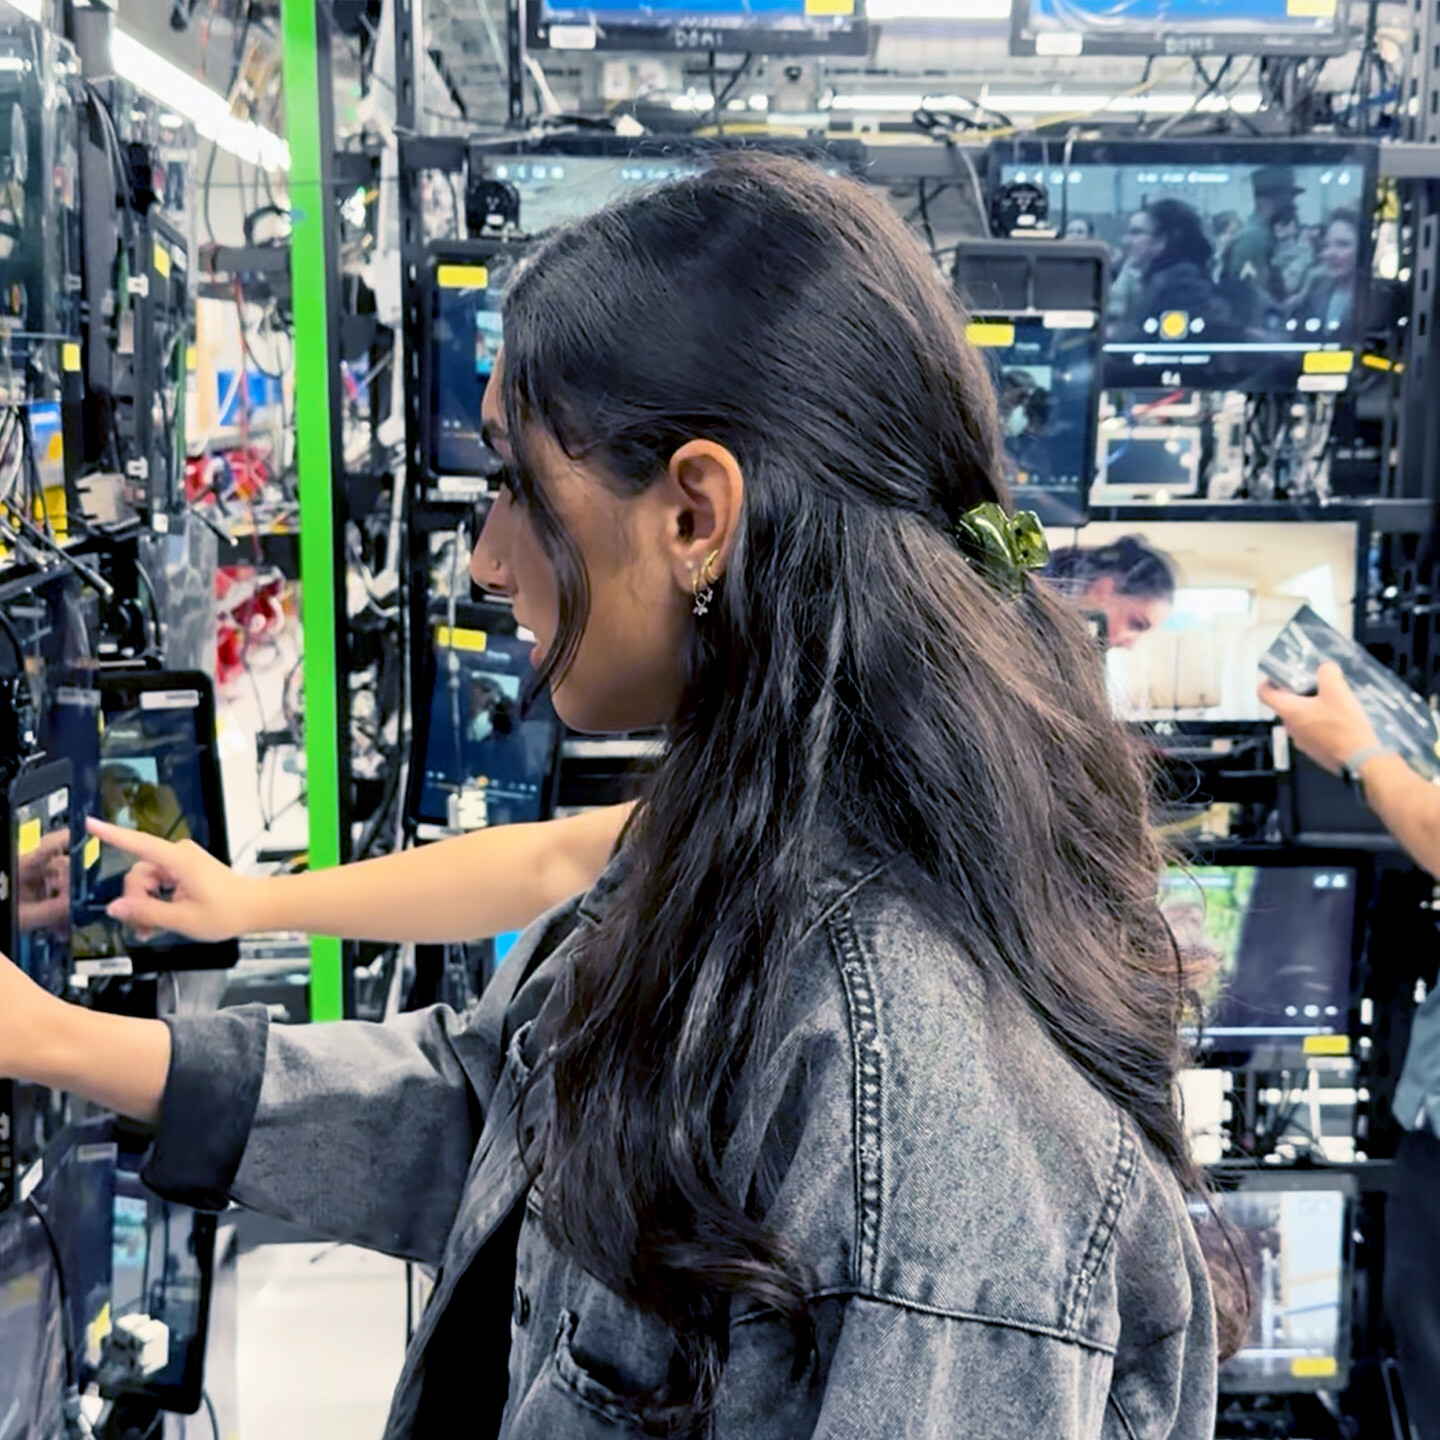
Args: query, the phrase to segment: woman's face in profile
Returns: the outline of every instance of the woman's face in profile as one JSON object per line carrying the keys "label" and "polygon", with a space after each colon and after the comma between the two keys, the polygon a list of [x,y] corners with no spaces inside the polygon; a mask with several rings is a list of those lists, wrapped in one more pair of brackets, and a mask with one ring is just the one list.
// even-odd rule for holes
{"label": "woman's face in profile", "polygon": [[1171,602],[1161,597],[1128,596],[1117,592],[1114,576],[1106,576],[1096,582],[1081,596],[1082,609],[1103,614],[1106,621],[1106,647],[1112,649],[1131,649],[1147,635],[1164,624],[1173,607]]}
{"label": "woman's face in profile", "polygon": [[[684,664],[692,598],[674,573],[665,541],[673,517],[657,484],[631,498],[619,494],[594,462],[571,460],[553,438],[539,429],[527,436],[527,453],[535,469],[535,480],[582,556],[588,584],[589,614],[578,650],[567,670],[551,688],[555,711],[571,728],[588,733],[617,733],[663,726],[674,716],[683,692]],[[531,663],[541,664],[559,635],[560,593],[556,572],[524,502],[505,488],[493,503],[471,558],[471,577],[477,584],[512,601],[517,622],[536,637]],[[500,459],[508,464],[514,456],[501,401],[503,349],[486,389],[482,411],[485,436]]]}

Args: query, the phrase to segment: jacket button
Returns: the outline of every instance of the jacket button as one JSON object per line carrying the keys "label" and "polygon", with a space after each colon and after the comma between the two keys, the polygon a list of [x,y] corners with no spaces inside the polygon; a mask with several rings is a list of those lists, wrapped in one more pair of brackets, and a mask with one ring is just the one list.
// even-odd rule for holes
{"label": "jacket button", "polygon": [[528,1321],[530,1313],[530,1305],[529,1298],[521,1287],[517,1285],[514,1290],[513,1303],[513,1318],[516,1326],[524,1326]]}

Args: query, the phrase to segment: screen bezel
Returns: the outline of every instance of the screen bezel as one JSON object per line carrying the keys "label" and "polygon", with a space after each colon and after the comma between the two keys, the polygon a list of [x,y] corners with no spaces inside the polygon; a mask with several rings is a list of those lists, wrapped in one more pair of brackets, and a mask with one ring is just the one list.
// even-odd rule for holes
{"label": "screen bezel", "polygon": [[427,246],[421,306],[420,388],[420,438],[424,473],[429,486],[438,487],[458,481],[470,481],[477,485],[483,483],[484,475],[443,469],[439,463],[439,451],[434,428],[438,418],[436,395],[438,373],[434,358],[439,304],[444,289],[439,282],[440,268],[446,266],[489,266],[499,255],[518,261],[533,247],[531,241],[520,239],[485,238],[476,240],[435,242]]}
{"label": "screen bezel", "polygon": [[[161,1409],[173,1413],[188,1415],[197,1413],[202,1405],[205,1379],[205,1358],[214,1288],[214,1254],[218,1218],[212,1213],[174,1205],[144,1186],[140,1167],[144,1156],[132,1155],[122,1145],[119,1153],[116,1176],[116,1197],[141,1198],[147,1201],[147,1220],[156,1203],[181,1210],[191,1216],[191,1250],[199,1273],[200,1287],[197,1307],[198,1321],[184,1348],[185,1366],[183,1380],[173,1385],[150,1383],[127,1387],[120,1394],[147,1398]],[[127,1193],[138,1190],[139,1196]]]}
{"label": "screen bezel", "polygon": [[1285,1377],[1282,1383],[1267,1377],[1229,1384],[1223,1365],[1219,1373],[1219,1391],[1228,1394],[1279,1394],[1339,1391],[1347,1386],[1353,1358],[1354,1288],[1355,1258],[1352,1222],[1359,1197],[1359,1187],[1352,1173],[1318,1167],[1311,1169],[1242,1170],[1222,1163],[1206,1172],[1221,1195],[1249,1191],[1272,1192],[1331,1191],[1344,1195],[1339,1319],[1337,1324],[1336,1375],[1323,1377]]}
{"label": "screen bezel", "polygon": [[1305,1037],[1251,1037],[1243,1041],[1222,1035],[1218,1043],[1208,1043],[1212,1032],[1203,1026],[1196,1032],[1187,1028],[1185,1038],[1197,1064],[1205,1068],[1264,1071],[1279,1068],[1296,1060],[1355,1060],[1361,1028],[1360,1012],[1368,971],[1367,918],[1374,887],[1375,856],[1364,851],[1294,846],[1238,846],[1209,846],[1185,851],[1165,867],[1189,870],[1202,867],[1294,869],[1298,868],[1343,869],[1355,872],[1355,894],[1350,937],[1349,995],[1343,1018],[1328,1035],[1348,1037],[1349,1047],[1344,1056],[1305,1053]]}
{"label": "screen bezel", "polygon": [[1184,56],[1314,56],[1343,54],[1349,47],[1351,30],[1347,0],[1338,0],[1335,31],[1317,31],[1294,35],[1227,35],[1161,27],[1123,36],[1091,36],[1081,31],[1066,46],[1064,39],[1049,46],[1039,36],[1051,37],[1052,32],[1031,29],[1033,0],[1012,0],[1010,53],[1016,56],[1053,55],[1058,56],[1101,55]]}
{"label": "screen bezel", "polygon": [[[517,629],[513,611],[498,602],[466,601],[455,603],[453,621],[448,609],[431,607],[421,641],[424,646],[423,664],[420,668],[422,704],[417,705],[411,728],[411,762],[408,767],[405,801],[405,820],[412,832],[437,837],[450,832],[445,820],[421,814],[420,805],[425,783],[425,758],[430,736],[430,702],[434,692],[438,666],[437,648],[433,641],[436,624],[454,624],[456,628],[480,630],[489,633],[513,638]],[[559,758],[566,727],[556,716],[549,767],[542,786],[541,820],[553,815],[559,786]]]}
{"label": "screen bezel", "polygon": [[[1373,215],[1379,157],[1376,143],[1364,140],[1219,139],[1214,141],[1115,139],[1043,141],[1035,138],[993,141],[987,153],[988,203],[993,203],[999,191],[1003,166],[1059,163],[1069,166],[1132,168],[1145,163],[1208,166],[1227,164],[1235,167],[1273,165],[1309,166],[1339,163],[1342,156],[1363,170],[1361,201],[1357,207],[1362,218],[1356,267],[1355,315],[1358,322],[1365,312],[1373,264],[1374,226],[1363,222]],[[1357,333],[1352,346],[1321,346],[1310,352],[1297,352],[1298,372],[1289,383],[1262,383],[1266,378],[1244,380],[1196,367],[1184,375],[1184,388],[1249,393],[1287,393],[1302,389],[1304,354],[1360,350],[1362,337]],[[1133,365],[1121,370],[1121,357],[1104,355],[1105,389],[1169,389],[1149,372],[1137,377]],[[1052,209],[1046,221],[1063,234],[1066,213],[1063,204],[1058,212]],[[1327,393],[1345,393],[1356,375],[1352,369],[1343,387],[1327,388]]]}
{"label": "screen bezel", "polygon": [[[1034,510],[1044,526],[1083,528],[1090,520],[1090,498],[1097,476],[1100,401],[1104,388],[1103,380],[1104,360],[1103,351],[1104,315],[1095,314],[1091,360],[1091,377],[1088,389],[1084,449],[1087,468],[1078,493],[1056,487],[1009,487],[1011,503],[1017,508]],[[1053,311],[978,310],[966,315],[967,326],[994,323],[1007,324],[1038,319]],[[1003,347],[977,347],[983,359],[986,349]],[[1067,508],[1067,502],[1078,502],[1078,508]]]}
{"label": "screen bezel", "polygon": [[[199,748],[201,789],[210,832],[208,852],[224,865],[231,863],[216,739],[216,718],[213,683],[202,671],[98,670],[88,678],[86,684],[100,693],[101,711],[108,726],[111,715],[139,706],[139,696],[152,691],[195,690],[200,698],[193,710]],[[188,941],[164,947],[130,944],[126,949],[134,974],[229,969],[239,962],[239,937],[215,942]]]}
{"label": "screen bezel", "polygon": [[[69,894],[74,895],[74,857],[76,843],[74,801],[74,771],[70,761],[64,758],[46,762],[22,771],[9,785],[7,791],[7,818],[4,848],[9,893],[7,910],[9,930],[7,955],[15,956],[18,951],[19,921],[18,848],[14,830],[14,814],[19,807],[44,800],[62,789],[67,791],[67,808],[70,843],[68,848],[71,870]],[[66,964],[67,982],[73,970],[73,955]]]}
{"label": "screen bezel", "polygon": [[521,0],[528,48],[570,55],[601,52],[757,54],[771,56],[805,55],[847,57],[867,56],[870,48],[870,33],[863,0],[855,0],[855,10],[847,26],[788,28],[762,24],[715,24],[719,17],[699,9],[691,24],[648,23],[592,25],[588,28],[594,44],[553,45],[551,28],[585,28],[580,21],[559,25],[547,18],[543,0]]}

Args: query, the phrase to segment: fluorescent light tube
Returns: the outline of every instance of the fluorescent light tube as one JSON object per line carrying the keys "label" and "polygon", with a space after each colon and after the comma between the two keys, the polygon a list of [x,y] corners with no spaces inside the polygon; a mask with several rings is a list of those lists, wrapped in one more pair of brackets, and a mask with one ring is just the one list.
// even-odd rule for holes
{"label": "fluorescent light tube", "polygon": [[290,162],[289,144],[266,128],[232,115],[225,96],[117,28],[112,34],[112,60],[118,75],[194,123],[197,133],[242,160],[272,172],[288,170]]}
{"label": "fluorescent light tube", "polygon": [[929,95],[918,93],[837,93],[830,102],[830,109],[867,113],[909,113],[923,106],[934,111],[970,111],[976,102],[988,109],[1008,116],[1029,116],[1051,114],[1147,113],[1154,115],[1183,114],[1194,108],[1200,113],[1222,112],[1255,113],[1261,106],[1258,92],[1241,93],[1228,100],[1221,96],[1210,96],[1196,107],[1195,96],[1171,94],[1105,97],[1098,95],[1058,94],[997,94],[983,88],[978,95],[969,98],[953,95]]}
{"label": "fluorescent light tube", "polygon": [[864,13],[871,21],[898,20],[963,21],[1007,21],[1011,15],[1011,0],[868,0]]}

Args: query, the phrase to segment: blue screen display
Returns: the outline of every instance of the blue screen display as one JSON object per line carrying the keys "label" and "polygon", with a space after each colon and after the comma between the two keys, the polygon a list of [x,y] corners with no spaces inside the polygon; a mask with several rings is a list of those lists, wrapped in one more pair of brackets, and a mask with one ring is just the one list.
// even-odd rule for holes
{"label": "blue screen display", "polygon": [[1101,37],[1168,29],[1227,37],[1283,31],[1304,35],[1331,35],[1341,22],[1340,5],[1296,7],[1287,0],[1029,0],[1028,27],[1032,33],[1049,32]]}

